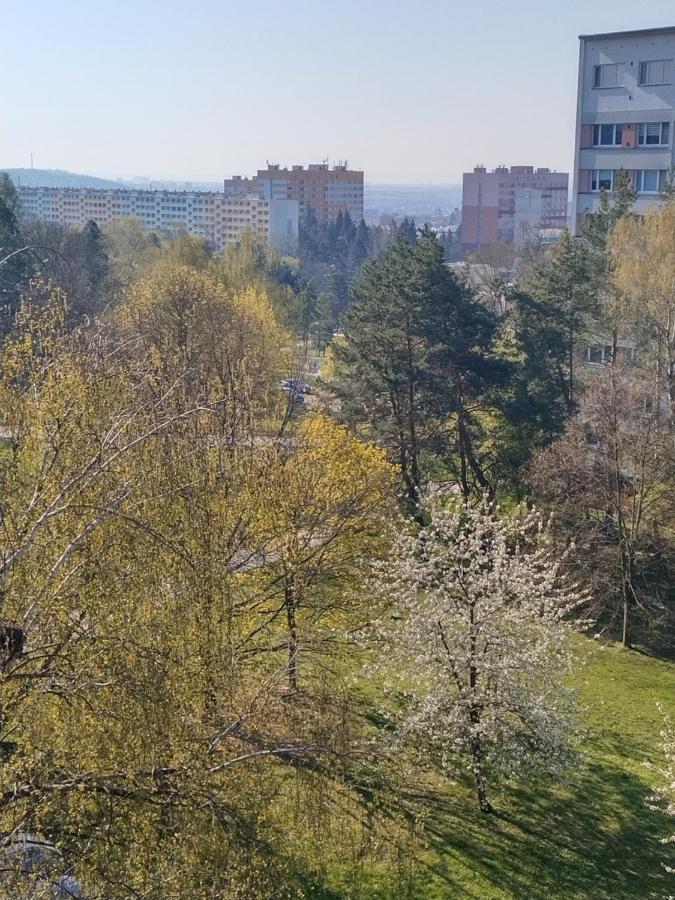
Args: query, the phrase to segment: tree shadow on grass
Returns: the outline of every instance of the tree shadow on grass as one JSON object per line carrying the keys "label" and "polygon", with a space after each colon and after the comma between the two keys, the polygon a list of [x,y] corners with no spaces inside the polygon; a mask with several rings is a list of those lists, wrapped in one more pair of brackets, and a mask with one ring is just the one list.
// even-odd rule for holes
{"label": "tree shadow on grass", "polygon": [[[667,897],[667,877],[661,866],[667,850],[660,842],[668,824],[644,805],[648,788],[643,780],[620,767],[591,757],[572,775],[567,785],[539,782],[537,789],[511,786],[494,796],[498,814],[490,817],[468,808],[468,796],[437,802],[434,820],[427,830],[436,859],[431,867],[436,877],[448,884],[447,897],[468,898],[511,897],[525,900],[587,898],[610,900]],[[614,751],[631,755],[633,747],[617,738]],[[457,867],[470,870],[465,874],[466,888],[458,886]],[[470,887],[472,872],[481,887]]]}

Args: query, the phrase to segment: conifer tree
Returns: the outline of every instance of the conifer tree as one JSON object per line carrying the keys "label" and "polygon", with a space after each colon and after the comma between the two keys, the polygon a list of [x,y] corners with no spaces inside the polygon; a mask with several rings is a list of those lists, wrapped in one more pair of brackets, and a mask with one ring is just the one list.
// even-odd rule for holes
{"label": "conifer tree", "polygon": [[405,216],[401,222],[397,226],[397,235],[413,243],[417,240],[418,231],[414,219],[407,216]]}
{"label": "conifer tree", "polygon": [[28,279],[32,270],[32,256],[22,237],[19,221],[20,206],[17,192],[7,173],[0,173],[0,328],[6,329],[18,306],[20,294]]}
{"label": "conifer tree", "polygon": [[476,486],[481,491],[489,488],[489,479],[475,448],[475,401],[504,376],[504,366],[489,354],[497,321],[445,267],[441,245],[433,233],[425,229],[416,244],[401,236],[380,258],[366,262],[353,290],[355,300],[344,322],[345,341],[334,346],[338,373],[335,385],[345,417],[352,422],[366,424],[398,464],[407,503],[413,513],[419,510],[420,488],[424,479],[425,458],[443,459],[455,471],[457,483],[466,497]]}
{"label": "conifer tree", "polygon": [[523,292],[517,295],[516,310],[516,335],[525,359],[521,379],[516,392],[524,404],[535,404],[550,427],[555,428],[555,418],[559,418],[563,409],[569,415],[575,411],[577,398],[576,367],[579,348],[598,309],[597,299],[591,285],[591,261],[586,245],[577,241],[566,231],[551,252],[525,283]]}

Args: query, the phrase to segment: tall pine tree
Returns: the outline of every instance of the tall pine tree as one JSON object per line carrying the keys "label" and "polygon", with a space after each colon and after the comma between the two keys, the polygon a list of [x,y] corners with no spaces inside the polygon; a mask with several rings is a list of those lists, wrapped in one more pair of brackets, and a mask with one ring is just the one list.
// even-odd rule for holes
{"label": "tall pine tree", "polygon": [[482,492],[490,488],[489,477],[476,450],[476,404],[505,373],[504,365],[490,354],[497,321],[450,272],[443,262],[443,250],[433,232],[424,229],[416,244],[403,235],[377,259],[366,262],[353,288],[354,302],[344,321],[344,341],[335,346],[337,371],[336,388],[345,417],[354,423],[367,424],[398,465],[407,504],[412,513],[419,516],[421,489],[425,477],[440,460],[451,470],[464,496],[476,489]]}
{"label": "tall pine tree", "polygon": [[[575,413],[577,399],[576,370],[580,347],[586,338],[598,305],[592,282],[592,260],[586,245],[565,232],[546,258],[525,281],[524,290],[516,296],[516,335],[523,357],[523,366],[517,396],[524,406],[529,406],[532,413],[539,412],[543,420]],[[550,420],[547,427],[557,431],[560,426]]]}

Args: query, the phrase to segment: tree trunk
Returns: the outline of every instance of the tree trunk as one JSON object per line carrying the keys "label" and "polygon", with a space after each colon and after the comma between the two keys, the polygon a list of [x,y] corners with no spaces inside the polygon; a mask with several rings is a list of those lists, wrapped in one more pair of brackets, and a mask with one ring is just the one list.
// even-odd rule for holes
{"label": "tree trunk", "polygon": [[616,515],[616,524],[618,536],[618,552],[621,574],[622,606],[622,643],[624,647],[630,648],[630,636],[629,632],[631,599],[633,595],[632,553],[631,548],[632,535],[624,517],[623,504],[623,468],[621,463],[619,435],[620,431],[619,420],[618,374],[618,331],[614,327],[612,335],[611,376],[612,398],[611,413],[612,445],[612,470],[610,476],[610,490]]}
{"label": "tree trunk", "polygon": [[612,331],[612,357],[611,362],[615,372],[618,364],[618,333],[616,327]]}
{"label": "tree trunk", "polygon": [[466,456],[463,442],[460,439],[459,443],[460,465],[460,485],[463,497],[465,501],[469,500],[470,490],[468,482],[468,476]]}
{"label": "tree trunk", "polygon": [[[482,744],[480,735],[476,730],[472,733],[471,742],[472,768],[474,778],[476,793],[480,809],[485,813],[491,813],[494,811],[487,794],[487,787],[483,767],[483,763]],[[470,710],[470,720],[472,725],[472,729],[478,729],[480,722],[480,716],[479,711],[473,707]]]}
{"label": "tree trunk", "polygon": [[634,584],[634,563],[632,547],[630,543],[632,538],[625,534],[626,525],[622,523],[622,532],[620,538],[622,545],[620,549],[621,555],[623,620],[622,627],[622,645],[627,648],[631,648],[630,629],[631,608],[634,604],[635,597]]}
{"label": "tree trunk", "polygon": [[[494,495],[493,489],[477,459],[474,453],[471,436],[466,423],[466,412],[461,405],[458,417],[458,437],[461,453],[464,459],[468,464],[475,481],[491,500]],[[471,493],[468,485],[465,492],[465,499]]]}
{"label": "tree trunk", "polygon": [[469,416],[466,409],[463,392],[463,377],[459,368],[455,367],[456,398],[458,421],[458,442],[460,450],[460,457],[462,468],[462,491],[466,500],[470,493],[467,477],[467,463],[475,481],[491,500],[495,494],[492,487],[476,457],[473,448],[472,440],[468,425]]}
{"label": "tree trunk", "polygon": [[296,600],[292,582],[289,580],[286,585],[284,591],[287,618],[288,636],[288,677],[289,689],[291,693],[296,693],[298,686],[298,640],[296,614]]}
{"label": "tree trunk", "polygon": [[409,474],[411,482],[414,487],[411,499],[416,505],[415,518],[421,522],[422,518],[419,508],[419,491],[421,483],[421,476],[419,466],[419,449],[416,422],[416,417],[418,409],[417,386],[416,379],[414,375],[415,363],[415,354],[412,343],[412,327],[409,313],[406,317],[406,335],[408,363],[407,394],[407,402],[406,406],[408,439],[409,445],[408,449],[410,460]]}
{"label": "tree trunk", "polygon": [[422,525],[423,519],[420,508],[420,487],[421,481],[417,456],[418,452],[416,430],[413,422],[411,426],[412,410],[404,414],[402,405],[396,391],[392,389],[389,394],[390,404],[397,428],[398,442],[399,467],[405,490],[410,515]]}
{"label": "tree trunk", "polygon": [[399,465],[401,476],[405,486],[405,491],[407,498],[409,511],[412,517],[422,524],[423,520],[420,513],[420,505],[419,484],[416,480],[414,474],[415,466],[409,466],[408,461],[408,454],[403,440],[400,440],[399,455]]}
{"label": "tree trunk", "polygon": [[672,302],[668,304],[668,313],[665,332],[666,364],[666,390],[667,396],[669,421],[671,425],[675,422],[675,324],[673,320],[675,314],[674,305]]}
{"label": "tree trunk", "polygon": [[408,427],[409,439],[410,477],[412,490],[411,495],[411,500],[416,504],[416,518],[420,516],[419,507],[419,496],[421,481],[421,476],[419,466],[419,450],[415,416],[416,400],[414,386],[411,382],[409,389]]}
{"label": "tree trunk", "polygon": [[574,330],[570,327],[568,341],[568,389],[567,404],[568,414],[572,415],[575,410],[575,404],[574,395],[575,391],[574,352]]}
{"label": "tree trunk", "polygon": [[631,647],[629,631],[629,598],[625,582],[623,585],[623,612],[622,635],[622,644],[626,649]]}
{"label": "tree trunk", "polygon": [[477,645],[475,627],[474,605],[472,601],[469,608],[471,633],[470,646],[469,685],[471,696],[469,708],[469,717],[471,729],[471,736],[470,745],[472,760],[472,768],[479,807],[483,813],[492,813],[493,809],[488,797],[483,767],[483,761],[482,744],[480,730],[480,707],[475,701],[478,678],[478,669],[476,663],[476,655]]}

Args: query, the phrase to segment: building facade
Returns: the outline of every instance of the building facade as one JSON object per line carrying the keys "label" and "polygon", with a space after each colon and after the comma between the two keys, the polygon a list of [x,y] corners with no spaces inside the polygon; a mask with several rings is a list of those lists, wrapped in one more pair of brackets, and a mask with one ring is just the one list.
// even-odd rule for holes
{"label": "building facade", "polygon": [[340,212],[348,212],[355,222],[361,221],[364,210],[364,175],[363,171],[349,170],[346,164],[332,165],[321,163],[307,166],[293,165],[290,169],[268,164],[267,169],[258,170],[257,175],[250,178],[235,176],[224,181],[224,193],[236,193],[242,191],[258,194],[269,200],[293,200],[298,202],[301,218],[311,207],[319,221],[333,221]]}
{"label": "building facade", "polygon": [[298,238],[298,203],[291,201],[271,201],[255,194],[243,193],[229,195],[217,192],[190,192],[139,190],[105,190],[20,186],[18,190],[24,214],[67,225],[80,227],[92,219],[100,226],[124,217],[136,217],[149,230],[163,231],[182,230],[211,242],[217,248],[236,243],[244,231],[249,231],[260,240],[282,246]]}
{"label": "building facade", "polygon": [[573,226],[577,230],[585,214],[597,209],[602,190],[612,191],[617,172],[623,169],[628,173],[637,195],[636,210],[640,214],[659,202],[659,195],[667,181],[673,164],[673,123],[675,107],[675,27],[580,36],[580,47],[573,197]]}
{"label": "building facade", "polygon": [[547,239],[555,239],[568,224],[568,174],[530,166],[498,167],[489,173],[484,166],[477,166],[472,173],[463,174],[462,222],[461,231],[463,250],[469,252],[501,242],[513,243],[525,240],[534,233]]}

